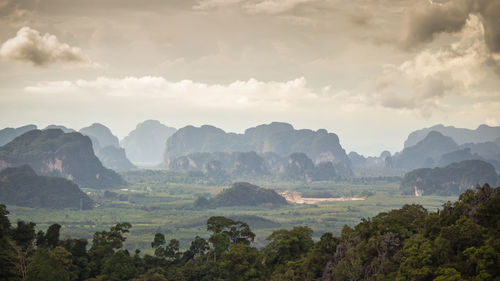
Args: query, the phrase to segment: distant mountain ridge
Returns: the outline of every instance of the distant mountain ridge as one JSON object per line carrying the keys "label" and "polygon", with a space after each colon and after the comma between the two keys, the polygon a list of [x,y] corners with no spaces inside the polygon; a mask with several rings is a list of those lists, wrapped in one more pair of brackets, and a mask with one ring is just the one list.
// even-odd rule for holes
{"label": "distant mountain ridge", "polygon": [[80,129],[80,133],[87,136],[91,139],[93,146],[93,150],[104,166],[113,169],[127,170],[136,168],[127,157],[124,149],[120,147],[118,139],[111,131],[109,128],[99,123],[95,123],[90,126]]}
{"label": "distant mountain ridge", "polygon": [[165,125],[156,120],[147,120],[138,124],[135,129],[128,134],[121,142],[121,144],[125,150],[128,158],[132,161],[138,163],[162,163],[166,142],[169,137],[177,131],[176,129]]}
{"label": "distant mountain ridge", "polygon": [[[491,134],[486,136],[484,140],[478,139],[474,139],[478,142],[470,142],[459,145],[452,137],[437,131],[429,131],[426,136],[414,145],[406,147],[400,152],[395,154],[391,160],[394,167],[406,170],[425,168],[443,167],[450,164],[467,160],[482,160],[491,163],[497,171],[500,171],[500,138],[496,137],[494,128],[482,125],[477,130],[487,131]],[[476,137],[477,131],[468,130],[469,136]],[[488,142],[487,138],[494,139]],[[455,128],[450,129],[456,133]],[[426,132],[426,130],[421,130],[420,132]],[[462,137],[462,142],[466,139]],[[451,127],[444,127],[449,129]]]}
{"label": "distant mountain ridge", "polygon": [[1,130],[0,131],[0,146],[2,146],[10,142],[17,137],[29,131],[37,129],[37,125],[27,125],[22,127],[14,128],[5,128]]}
{"label": "distant mountain ridge", "polygon": [[95,188],[111,188],[121,186],[125,184],[124,180],[116,173],[112,170],[105,168],[94,154],[90,138],[79,133],[65,133],[59,129],[48,129],[46,130],[32,130],[16,138],[12,141],[4,146],[0,147],[0,169],[28,164],[38,175],[62,177],[73,181],[81,186]]}
{"label": "distant mountain ridge", "polygon": [[416,144],[427,136],[429,132],[434,131],[439,132],[444,135],[450,137],[459,145],[470,143],[479,143],[493,141],[496,139],[500,138],[500,126],[495,127],[491,127],[483,124],[479,126],[474,130],[462,128],[457,128],[453,126],[445,126],[440,124],[428,128],[424,128],[410,133],[407,139],[404,144],[404,148],[412,146]]}
{"label": "distant mountain ridge", "polygon": [[56,177],[38,176],[32,168],[28,165],[24,165],[19,167],[7,168],[0,172],[0,203],[21,206],[36,208],[47,208],[60,209],[64,208],[81,209],[85,210],[94,208],[94,202],[83,192],[79,188],[76,184],[64,178]]}
{"label": "distant mountain ridge", "polygon": [[412,146],[404,148],[401,152],[396,155],[393,160],[396,167],[409,170],[427,167],[433,167],[437,166],[443,154],[458,150],[459,147],[452,138],[444,135],[436,131],[431,131],[425,137],[416,144]]}
{"label": "distant mountain ridge", "polygon": [[406,174],[401,183],[400,188],[403,194],[414,194],[418,196],[425,195],[459,195],[467,189],[471,189],[479,185],[487,183],[494,186],[500,184],[500,179],[492,165],[486,162],[479,160],[469,160],[456,163],[444,167],[416,169]]}
{"label": "distant mountain ridge", "polygon": [[180,129],[167,140],[164,158],[163,166],[168,166],[169,161],[178,157],[188,155],[193,153],[212,152],[248,152],[253,151],[260,155],[272,152],[282,157],[287,157],[293,153],[304,153],[316,163],[324,162],[343,163],[350,168],[350,161],[340,143],[337,135],[333,133],[329,133],[323,129],[316,131],[306,129],[296,130],[289,124],[285,123],[273,122],[274,123],[259,126],[247,129],[244,134],[228,133],[218,128],[212,126],[206,125],[199,127],[188,126]]}
{"label": "distant mountain ridge", "polygon": [[62,125],[58,125],[50,124],[52,125],[48,125],[45,129],[44,127],[44,130],[49,129],[60,129],[65,133],[77,132],[75,131],[77,130],[72,129]]}
{"label": "distant mountain ridge", "polygon": [[101,147],[111,146],[120,147],[118,137],[114,136],[113,134],[109,128],[99,123],[93,123],[93,124],[87,127],[85,127],[79,130],[80,133],[84,135],[90,136],[96,139]]}

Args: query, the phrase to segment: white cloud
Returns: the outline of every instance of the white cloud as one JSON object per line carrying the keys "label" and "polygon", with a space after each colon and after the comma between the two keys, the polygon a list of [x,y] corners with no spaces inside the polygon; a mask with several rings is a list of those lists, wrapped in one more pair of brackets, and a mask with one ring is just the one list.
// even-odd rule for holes
{"label": "white cloud", "polygon": [[217,9],[235,7],[240,7],[244,11],[248,13],[254,13],[275,14],[282,13],[291,10],[297,6],[304,3],[319,2],[319,0],[199,0],[193,7],[193,9],[200,10]]}
{"label": "white cloud", "polygon": [[103,77],[92,80],[60,81],[47,82],[24,88],[29,92],[47,94],[85,95],[95,95],[101,97],[116,97],[128,99],[155,100],[173,102],[185,105],[216,108],[244,108],[257,107],[263,109],[283,110],[306,101],[315,101],[322,98],[307,86],[306,78],[299,78],[283,82],[265,82],[252,79],[245,81],[237,81],[227,84],[208,84],[185,80],[174,82],[169,81],[162,77],[143,76],[145,77],[128,77],[119,79]]}
{"label": "white cloud", "polygon": [[60,42],[56,36],[47,33],[42,36],[40,32],[29,27],[24,27],[19,30],[14,38],[9,39],[3,43],[0,49],[0,58],[8,60],[16,60],[30,62],[37,66],[43,66],[59,62],[69,65],[87,67],[97,67],[98,65],[90,60],[82,51],[81,48],[73,47],[65,43]]}

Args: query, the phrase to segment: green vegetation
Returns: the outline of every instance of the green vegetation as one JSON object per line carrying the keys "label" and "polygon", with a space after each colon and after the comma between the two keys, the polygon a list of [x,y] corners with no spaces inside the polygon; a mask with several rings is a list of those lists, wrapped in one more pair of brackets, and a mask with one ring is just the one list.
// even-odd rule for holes
{"label": "green vegetation", "polygon": [[230,188],[222,190],[218,195],[211,199],[207,199],[204,197],[199,197],[195,202],[195,206],[201,208],[211,208],[237,206],[261,206],[276,207],[288,204],[285,198],[277,194],[274,190],[262,188],[245,182],[240,182],[232,185]]}
{"label": "green vegetation", "polygon": [[39,208],[48,208],[61,209],[65,208],[80,209],[86,210],[94,207],[94,202],[72,182],[63,178],[39,176],[27,165],[14,168],[6,168],[0,172],[0,203]]}
{"label": "green vegetation", "polygon": [[419,193],[425,195],[429,195],[434,194],[447,196],[460,194],[469,188],[486,183],[490,183],[494,185],[500,183],[499,178],[495,171],[495,168],[489,163],[479,160],[468,160],[457,163],[453,163],[443,168],[437,168],[431,169],[427,168],[414,170],[406,174],[403,179],[400,187],[403,194],[412,194]]}
{"label": "green vegetation", "polygon": [[[194,236],[207,237],[208,233],[204,229],[204,223],[211,216],[222,216],[247,222],[256,234],[255,245],[262,248],[267,242],[265,238],[277,227],[290,228],[304,224],[314,230],[314,236],[317,240],[323,233],[330,232],[338,235],[345,224],[353,226],[362,218],[372,217],[380,212],[398,208],[406,204],[421,204],[429,210],[435,210],[448,200],[454,201],[458,197],[427,196],[423,197],[401,196],[398,182],[388,182],[380,178],[365,178],[350,182],[314,182],[306,184],[302,182],[274,182],[262,181],[253,183],[264,188],[279,190],[289,190],[295,192],[329,192],[334,197],[353,197],[365,190],[372,191],[376,194],[361,201],[347,201],[325,202],[309,205],[289,204],[273,208],[263,208],[259,206],[239,206],[204,209],[195,207],[194,202],[200,196],[208,198],[214,197],[228,186],[189,183],[169,182],[171,174],[164,171],[148,171],[144,173],[128,172],[123,174],[130,184],[127,190],[105,190],[83,189],[97,204],[96,209],[84,211],[30,208],[8,205],[12,220],[24,220],[36,222],[39,229],[45,229],[55,222],[63,226],[61,232],[63,236],[80,237],[90,239],[94,232],[108,229],[118,222],[129,222],[134,225],[129,238],[125,243],[126,248],[132,250],[138,248],[145,252],[151,251],[150,246],[151,238],[157,232],[162,232],[170,239],[179,239],[181,249],[188,247]],[[128,177],[132,173],[136,176]]]}
{"label": "green vegetation", "polygon": [[312,228],[300,226],[275,230],[266,237],[267,244],[259,249],[253,246],[256,235],[247,223],[220,216],[209,216],[204,226],[209,238],[197,236],[191,239],[188,247],[182,250],[178,240],[174,238],[168,241],[161,231],[150,237],[152,254],[143,254],[138,250],[131,254],[124,246],[132,227],[131,223],[118,223],[105,230],[93,233],[90,248],[86,239],[60,238],[61,225],[53,224],[45,231],[35,232],[35,224],[18,221],[16,227],[10,226],[6,206],[0,205],[0,280],[228,280],[452,280],[495,280],[500,274],[500,231],[500,188],[493,189],[486,185],[475,190],[467,190],[456,203],[445,203],[442,210],[430,213],[422,206],[413,204],[388,212],[383,212],[371,219],[364,219],[354,227],[344,226],[339,237],[327,231],[315,242]]}

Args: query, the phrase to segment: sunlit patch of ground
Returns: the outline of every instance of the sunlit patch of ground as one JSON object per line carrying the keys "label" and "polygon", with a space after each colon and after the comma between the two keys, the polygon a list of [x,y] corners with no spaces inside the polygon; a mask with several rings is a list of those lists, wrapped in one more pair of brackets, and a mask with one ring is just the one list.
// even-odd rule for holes
{"label": "sunlit patch of ground", "polygon": [[278,190],[277,193],[285,198],[288,202],[298,204],[315,204],[319,202],[323,202],[346,201],[360,201],[365,200],[365,198],[359,197],[342,197],[320,198],[310,198],[302,197],[302,196],[299,192],[286,190]]}

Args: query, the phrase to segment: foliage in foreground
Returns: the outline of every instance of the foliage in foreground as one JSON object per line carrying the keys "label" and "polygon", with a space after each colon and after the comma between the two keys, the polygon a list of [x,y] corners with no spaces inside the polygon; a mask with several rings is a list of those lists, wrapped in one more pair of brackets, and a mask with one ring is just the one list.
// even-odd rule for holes
{"label": "foliage in foreground", "polygon": [[44,232],[35,233],[35,224],[18,221],[15,227],[10,224],[6,207],[0,204],[0,280],[159,280],[366,280],[500,280],[500,188],[485,186],[464,192],[455,204],[446,203],[440,211],[430,214],[421,205],[406,205],[399,209],[380,214],[371,219],[365,219],[353,228],[345,226],[339,238],[327,232],[315,243],[312,238],[312,230],[307,227],[297,227],[277,230],[268,237],[269,244],[260,250],[251,246],[255,236],[247,223],[222,217],[211,217],[207,222],[207,229],[213,234],[207,239],[196,236],[187,250],[181,251],[177,239],[166,241],[164,234],[157,233],[151,244],[155,254],[142,256],[138,250],[132,253],[122,247],[131,226],[127,223],[117,224],[108,231],[95,232],[90,249],[85,239],[59,239],[60,225],[54,224]]}

